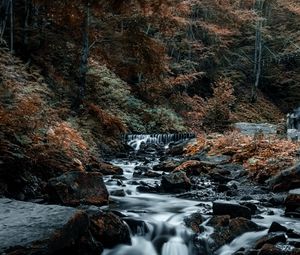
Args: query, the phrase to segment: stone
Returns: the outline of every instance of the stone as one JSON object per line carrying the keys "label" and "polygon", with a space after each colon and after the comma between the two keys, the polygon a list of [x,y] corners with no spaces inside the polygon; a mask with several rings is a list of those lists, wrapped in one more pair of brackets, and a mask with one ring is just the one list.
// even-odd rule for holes
{"label": "stone", "polygon": [[105,248],[112,248],[117,245],[122,244],[131,244],[130,231],[126,223],[117,216],[111,212],[107,212],[91,210],[88,213],[90,217],[90,230],[94,238],[98,241],[102,243]]}
{"label": "stone", "polygon": [[181,162],[172,160],[167,160],[162,162],[157,165],[153,166],[153,170],[155,171],[172,172],[175,168],[181,164]]}
{"label": "stone", "polygon": [[122,189],[118,190],[114,190],[110,192],[110,195],[115,196],[121,197],[125,197],[126,195],[125,191]]}
{"label": "stone", "polygon": [[258,231],[262,230],[263,228],[251,221],[245,218],[240,217],[232,218],[228,215],[224,215],[220,216],[214,216],[206,223],[214,228],[214,232],[209,237],[214,241],[210,244],[210,248],[215,251],[225,244],[229,243],[237,237],[247,232]]}
{"label": "stone", "polygon": [[206,174],[211,171],[212,167],[211,165],[204,163],[200,162],[202,161],[193,160],[189,160],[185,162],[184,162],[173,170],[176,171],[183,171],[189,176],[197,176],[201,174]]}
{"label": "stone", "polygon": [[270,244],[274,245],[278,243],[284,243],[288,240],[287,239],[285,235],[286,234],[279,233],[281,234],[275,233],[269,233],[267,236],[263,237],[257,241],[255,247],[256,249],[260,249],[266,244]]}
{"label": "stone", "polygon": [[241,132],[242,134],[251,136],[255,136],[255,135],[260,133],[264,135],[275,135],[277,132],[277,125],[275,125],[267,123],[255,123],[242,122],[238,123],[235,123],[233,126]]}
{"label": "stone", "polygon": [[248,207],[238,204],[234,202],[229,202],[221,200],[218,200],[213,202],[213,214],[216,215],[229,215],[233,218],[238,217],[243,217],[249,219],[251,219],[251,211]]}
{"label": "stone", "polygon": [[109,194],[103,181],[102,174],[93,172],[92,173],[82,172],[76,171],[78,172],[68,172],[56,178],[50,179],[47,185],[47,189],[49,196],[51,202],[67,205],[75,206],[81,204],[85,204],[104,205],[108,204],[108,198]]}
{"label": "stone", "polygon": [[263,246],[258,253],[258,255],[286,255],[286,252],[283,251],[271,244],[267,244],[263,245]]}
{"label": "stone", "polygon": [[131,231],[133,235],[138,234],[145,234],[150,232],[150,230],[146,222],[144,221],[132,218],[125,218],[124,220],[128,225],[129,226]]}
{"label": "stone", "polygon": [[198,212],[191,214],[191,215],[184,218],[184,222],[186,226],[190,228],[196,233],[200,233],[201,231],[200,224],[204,223],[203,222],[203,218],[200,212]]}
{"label": "stone", "polygon": [[285,170],[284,170],[269,180],[268,182],[271,188],[275,191],[287,191],[293,189],[300,188],[300,163],[297,163],[297,164]]}
{"label": "stone", "polygon": [[276,222],[272,222],[271,226],[270,227],[268,232],[270,233],[275,232],[287,232],[288,229],[280,224]]}
{"label": "stone", "polygon": [[285,201],[285,204],[286,208],[285,213],[287,216],[291,216],[298,217],[300,218],[300,188],[298,189],[290,190],[288,195]]}
{"label": "stone", "polygon": [[183,171],[176,171],[178,172],[173,172],[167,175],[162,176],[161,187],[164,191],[174,193],[178,193],[188,191],[190,190],[192,185],[191,184],[190,180],[187,176]]}
{"label": "stone", "polygon": [[[88,215],[83,211],[73,208],[55,205],[43,205],[27,202],[5,199],[0,199],[0,254],[56,254],[63,250],[66,251],[70,250],[84,238],[88,232],[89,222]],[[92,239],[89,239],[91,249],[93,245],[100,255],[101,248],[97,249],[96,245],[92,244]]]}
{"label": "stone", "polygon": [[185,152],[186,147],[190,144],[191,141],[190,140],[186,140],[184,141],[180,141],[173,144],[171,144],[170,143],[169,148],[166,152],[168,155],[175,156],[183,155]]}
{"label": "stone", "polygon": [[90,169],[94,172],[98,172],[104,175],[122,175],[123,173],[123,169],[117,166],[115,166],[109,163],[103,162],[100,162],[96,163],[89,165]]}

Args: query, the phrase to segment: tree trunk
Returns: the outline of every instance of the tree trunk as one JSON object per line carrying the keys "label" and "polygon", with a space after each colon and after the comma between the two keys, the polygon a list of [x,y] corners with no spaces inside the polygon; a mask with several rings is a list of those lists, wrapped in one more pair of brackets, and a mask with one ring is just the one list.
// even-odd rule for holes
{"label": "tree trunk", "polygon": [[11,0],[10,5],[10,27],[11,25],[10,30],[10,48],[12,54],[14,50],[14,15],[13,0]]}
{"label": "tree trunk", "polygon": [[85,15],[85,19],[83,25],[83,43],[82,48],[80,65],[79,72],[79,94],[78,96],[81,104],[83,100],[85,95],[86,89],[86,76],[88,69],[89,46],[89,26],[90,12],[90,8],[89,1],[86,6]]}

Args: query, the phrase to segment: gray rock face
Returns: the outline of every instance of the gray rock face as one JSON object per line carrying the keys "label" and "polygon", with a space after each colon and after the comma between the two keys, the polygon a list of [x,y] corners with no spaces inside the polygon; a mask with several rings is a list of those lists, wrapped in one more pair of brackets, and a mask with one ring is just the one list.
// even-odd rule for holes
{"label": "gray rock face", "polygon": [[251,211],[248,207],[232,202],[233,203],[229,202],[220,200],[216,200],[218,201],[213,202],[213,214],[216,215],[230,215],[231,217],[232,218],[241,217],[249,219],[251,219]]}
{"label": "gray rock face", "polygon": [[3,198],[0,202],[0,254],[54,254],[59,251],[71,246],[79,240],[87,231],[89,224],[88,216],[82,211],[72,208],[54,205],[43,205],[12,200]]}
{"label": "gray rock face", "polygon": [[56,178],[50,179],[48,184],[47,189],[53,202],[66,205],[70,205],[74,206],[82,204],[104,205],[108,203],[108,192],[105,185],[103,181],[102,174],[98,173],[91,173],[81,172],[69,172],[60,176]]}
{"label": "gray rock face", "polygon": [[260,123],[262,124],[254,123],[241,122],[239,123],[235,123],[234,126],[237,129],[243,134],[253,136],[258,133],[261,133],[265,135],[269,135],[276,134],[277,132],[277,126],[272,124],[266,123]]}

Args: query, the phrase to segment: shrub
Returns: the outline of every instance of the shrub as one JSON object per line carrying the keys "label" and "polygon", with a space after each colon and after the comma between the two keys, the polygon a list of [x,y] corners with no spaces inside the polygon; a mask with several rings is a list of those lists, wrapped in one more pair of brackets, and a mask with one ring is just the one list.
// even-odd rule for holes
{"label": "shrub", "polygon": [[231,112],[230,107],[234,104],[235,100],[235,96],[233,94],[234,90],[232,84],[230,80],[226,78],[222,78],[217,81],[213,86],[213,97],[208,99],[204,118],[203,122],[204,126],[207,130],[218,131],[222,131],[228,127],[231,123]]}

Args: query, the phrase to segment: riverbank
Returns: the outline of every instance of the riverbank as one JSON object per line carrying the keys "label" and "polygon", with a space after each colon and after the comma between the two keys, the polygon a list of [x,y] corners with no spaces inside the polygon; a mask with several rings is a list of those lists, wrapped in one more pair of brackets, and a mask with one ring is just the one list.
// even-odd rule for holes
{"label": "riverbank", "polygon": [[[232,161],[232,156],[221,154],[211,156],[207,148],[199,149],[200,138],[198,139],[174,142],[168,145],[162,144],[141,144],[139,151],[130,150],[121,154],[122,158],[113,158],[110,163],[103,163],[102,167],[69,172],[49,180],[45,189],[49,200],[37,199],[26,202],[4,199],[0,201],[2,213],[7,217],[0,224],[6,226],[0,234],[15,236],[14,242],[1,242],[1,253],[10,254],[14,252],[56,254],[65,251],[71,251],[75,254],[105,254],[113,255],[124,254],[194,255],[201,254],[297,254],[300,242],[299,199],[299,190],[293,190],[298,184],[300,167],[296,164],[284,171],[280,172],[265,183],[257,183],[242,163]],[[286,183],[294,185],[279,192],[276,185]],[[22,221],[15,221],[17,213],[24,215]],[[60,221],[52,220],[50,215],[56,215]],[[47,230],[42,229],[38,226],[45,226]],[[195,153],[195,146],[200,150]],[[80,249],[75,247],[85,247]]]}

